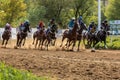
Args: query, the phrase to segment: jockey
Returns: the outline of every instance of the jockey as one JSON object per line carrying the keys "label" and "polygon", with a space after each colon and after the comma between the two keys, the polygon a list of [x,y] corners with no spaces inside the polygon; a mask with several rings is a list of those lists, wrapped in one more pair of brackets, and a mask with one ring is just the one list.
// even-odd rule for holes
{"label": "jockey", "polygon": [[73,17],[70,21],[68,25],[69,33],[70,33],[74,26],[74,24],[75,18]]}
{"label": "jockey", "polygon": [[19,26],[19,31],[22,32],[23,31],[25,27],[24,26],[22,22]]}
{"label": "jockey", "polygon": [[49,23],[48,26],[48,30],[47,28],[46,35],[48,33],[51,28],[55,23],[55,20],[56,19],[52,18]]}
{"label": "jockey", "polygon": [[11,33],[12,28],[11,30],[11,25],[8,23],[6,23],[5,28],[5,30],[9,30]]}
{"label": "jockey", "polygon": [[42,29],[44,29],[44,22],[42,21],[40,21],[39,24],[38,28],[37,26],[38,32]]}
{"label": "jockey", "polygon": [[102,29],[108,31],[109,29],[108,21],[106,20],[102,23],[101,28]]}
{"label": "jockey", "polygon": [[51,19],[48,25],[49,28],[53,25],[55,24],[55,19],[53,19],[55,18]]}
{"label": "jockey", "polygon": [[83,23],[82,18],[82,17],[81,15],[78,19],[79,26],[80,25]]}
{"label": "jockey", "polygon": [[96,27],[94,22],[91,22],[91,23],[88,28],[88,32],[90,33],[94,33],[96,31]]}
{"label": "jockey", "polygon": [[24,27],[28,29],[29,32],[32,32],[29,30],[30,22],[27,20],[26,20],[23,25]]}

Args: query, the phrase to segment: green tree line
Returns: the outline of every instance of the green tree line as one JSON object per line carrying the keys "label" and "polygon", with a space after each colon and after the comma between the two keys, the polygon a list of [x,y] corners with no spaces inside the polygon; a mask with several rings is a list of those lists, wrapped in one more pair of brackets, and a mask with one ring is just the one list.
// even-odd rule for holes
{"label": "green tree line", "polygon": [[[0,27],[3,27],[6,23],[10,23],[12,26],[17,27],[20,23],[26,21],[24,20],[29,20],[31,24],[32,27],[34,27],[38,24],[40,20],[42,20],[46,23],[46,27],[48,22],[51,18],[55,18],[56,22],[60,25],[61,28],[66,28],[67,25],[69,21],[72,17],[79,18],[80,15],[84,16],[83,17],[83,21],[88,25],[91,21],[95,21],[97,23],[98,16],[97,14],[98,10],[97,7],[98,5],[97,0],[0,0]],[[106,18],[110,20],[113,19],[119,19],[119,6],[120,2],[117,0],[108,0],[108,4],[107,8],[102,4],[102,20]]]}

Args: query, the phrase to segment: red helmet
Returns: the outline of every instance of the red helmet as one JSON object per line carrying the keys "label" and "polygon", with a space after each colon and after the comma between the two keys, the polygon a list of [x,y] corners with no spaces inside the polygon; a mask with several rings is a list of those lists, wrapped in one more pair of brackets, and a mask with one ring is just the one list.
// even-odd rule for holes
{"label": "red helmet", "polygon": [[39,26],[43,26],[44,25],[43,21],[40,21],[39,24]]}

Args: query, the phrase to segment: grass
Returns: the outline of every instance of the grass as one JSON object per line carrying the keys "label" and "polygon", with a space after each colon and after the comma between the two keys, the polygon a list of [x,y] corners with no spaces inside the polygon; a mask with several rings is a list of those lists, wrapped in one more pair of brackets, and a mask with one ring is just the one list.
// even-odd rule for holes
{"label": "grass", "polygon": [[[120,36],[108,36],[107,39],[107,43],[108,49],[111,49],[120,50]],[[96,48],[101,48],[99,47],[104,48],[104,44],[102,43],[98,43],[96,46]]]}
{"label": "grass", "polygon": [[30,73],[26,71],[24,71],[24,72],[16,69],[9,66],[7,66],[3,63],[0,63],[0,80],[48,80],[48,78],[42,77],[37,77],[31,73]]}

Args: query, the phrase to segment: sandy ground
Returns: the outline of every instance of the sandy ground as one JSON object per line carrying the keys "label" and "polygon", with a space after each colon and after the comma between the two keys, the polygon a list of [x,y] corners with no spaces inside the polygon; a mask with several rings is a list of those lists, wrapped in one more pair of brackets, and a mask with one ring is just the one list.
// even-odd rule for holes
{"label": "sandy ground", "polygon": [[55,48],[60,49],[59,47],[50,48],[50,50],[49,51],[45,51],[37,50],[32,47],[35,47],[31,45],[32,41],[27,41],[27,46],[23,47],[19,49],[14,49],[15,41],[11,40],[13,41],[9,41],[9,44],[6,49],[2,48],[0,48],[0,61],[4,62],[8,65],[10,65],[18,69],[27,70],[33,73],[38,76],[47,76],[51,78],[51,80],[120,80],[120,50],[95,50],[97,51],[93,53],[88,50],[81,48],[81,51],[77,52],[76,51],[72,52],[68,51],[64,51],[58,50],[57,52]]}

